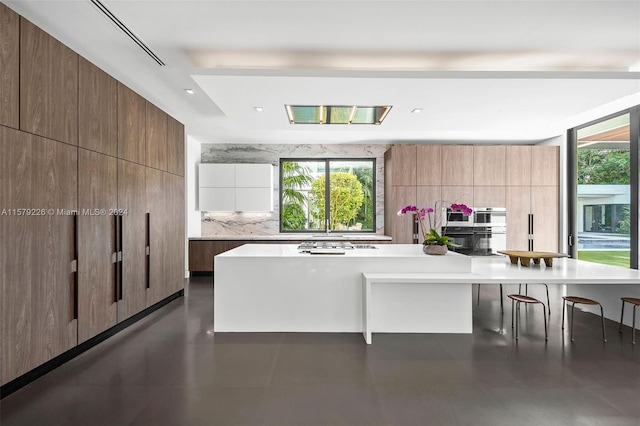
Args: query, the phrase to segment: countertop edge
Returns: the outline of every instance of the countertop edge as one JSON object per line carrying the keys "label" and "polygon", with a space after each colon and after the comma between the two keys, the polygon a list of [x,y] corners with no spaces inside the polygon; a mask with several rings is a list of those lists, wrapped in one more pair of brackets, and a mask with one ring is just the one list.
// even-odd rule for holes
{"label": "countertop edge", "polygon": [[231,235],[221,236],[199,237],[188,237],[188,241],[308,241],[356,241],[360,240],[369,241],[392,241],[392,237],[385,235],[375,234],[377,235],[354,235],[342,234],[342,236],[320,236],[293,234],[289,235],[287,234],[283,235]]}

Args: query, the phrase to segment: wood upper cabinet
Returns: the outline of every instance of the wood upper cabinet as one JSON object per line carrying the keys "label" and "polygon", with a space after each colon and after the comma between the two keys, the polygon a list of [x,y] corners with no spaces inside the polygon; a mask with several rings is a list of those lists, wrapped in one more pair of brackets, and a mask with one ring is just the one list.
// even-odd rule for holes
{"label": "wood upper cabinet", "polygon": [[25,19],[21,17],[20,42],[20,129],[24,131],[74,145],[78,145],[78,55],[66,46]]}
{"label": "wood upper cabinet", "polygon": [[85,59],[80,56],[79,61],[79,97],[78,101],[79,107],[79,146],[94,151],[113,156],[117,156],[118,128],[117,99],[117,81],[106,73]]}
{"label": "wood upper cabinet", "polygon": [[391,174],[391,184],[395,186],[401,186],[416,185],[417,148],[414,144],[414,146],[396,145],[391,148],[392,169]]}
{"label": "wood upper cabinet", "polygon": [[532,171],[531,186],[555,186],[559,185],[559,146],[532,146]]}
{"label": "wood upper cabinet", "polygon": [[475,206],[474,195],[474,186],[448,186],[442,186],[442,200],[447,206],[453,203],[464,204],[470,207]]}
{"label": "wood upper cabinet", "polygon": [[496,186],[505,185],[506,146],[473,146],[473,184],[477,186]]}
{"label": "wood upper cabinet", "polygon": [[122,217],[122,270],[120,299],[118,303],[118,322],[124,320],[146,308],[146,285],[147,281],[146,264],[146,244],[147,238],[146,215],[147,211],[146,200],[146,170],[145,166],[122,160],[118,160],[118,208],[127,211]]}
{"label": "wood upper cabinet", "polygon": [[524,146],[506,146],[506,185],[517,186],[531,186],[532,155],[532,146],[522,145]]}
{"label": "wood upper cabinet", "polygon": [[506,193],[505,186],[474,186],[473,201],[474,202],[473,206],[478,207],[506,207]]}
{"label": "wood upper cabinet", "polygon": [[168,150],[167,141],[168,134],[167,119],[168,115],[147,100],[146,105],[146,132],[145,136],[146,142],[146,165],[150,167],[166,171],[167,169],[167,154]]}
{"label": "wood upper cabinet", "polygon": [[419,145],[417,148],[417,186],[426,186],[439,185],[442,183],[441,176],[441,145]]}
{"label": "wood upper cabinet", "polygon": [[[109,328],[117,323],[117,305],[116,266],[113,255],[116,251],[116,216],[109,213],[117,208],[117,159],[95,152],[79,148],[78,155],[78,208],[81,213],[78,217],[78,252],[80,253],[78,267],[78,343],[84,342]],[[98,214],[85,214],[86,209],[94,213],[97,208]],[[98,209],[104,209],[104,214],[100,213]]]}
{"label": "wood upper cabinet", "polygon": [[385,211],[390,220],[389,225],[391,229],[386,231],[393,237],[393,244],[409,244],[413,243],[413,215],[396,216],[397,211],[408,205],[416,205],[416,186],[397,186],[393,188],[390,197],[385,197],[385,202],[391,203]]}
{"label": "wood upper cabinet", "polygon": [[118,158],[141,164],[145,164],[146,157],[145,153],[146,149],[146,100],[132,90],[118,82]]}
{"label": "wood upper cabinet", "polygon": [[168,115],[167,130],[167,171],[177,175],[184,176],[185,137],[184,130],[184,125],[176,120],[172,117]]}
{"label": "wood upper cabinet", "polygon": [[0,126],[0,197],[3,209],[35,209],[36,215],[4,215],[0,221],[0,258],[2,305],[0,312],[2,350],[1,359],[3,384],[8,382],[71,348],[77,344],[77,322],[74,318],[74,291],[72,267],[74,256],[73,240],[75,216],[64,212],[77,209],[77,148],[5,127]]}
{"label": "wood upper cabinet", "polygon": [[470,145],[443,145],[441,151],[441,172],[443,185],[473,185],[473,181],[474,175],[473,171],[474,163],[473,159],[474,155],[474,146]]}
{"label": "wood upper cabinet", "polygon": [[20,40],[19,24],[20,20],[19,16],[5,5],[0,3],[0,112],[0,125],[2,125],[14,128],[19,128],[19,84],[20,80],[19,76],[20,68],[19,44]]}
{"label": "wood upper cabinet", "polygon": [[[441,207],[442,193],[441,186],[437,185],[438,186],[417,186],[416,191],[416,206],[420,208],[436,208],[436,202],[437,206]],[[431,226],[436,226],[436,224],[441,223],[441,219],[442,213],[439,207],[431,216],[435,223],[432,223]],[[427,217],[425,223],[425,227],[429,228],[429,219]],[[421,237],[418,242],[422,242]],[[428,229],[424,230],[428,232]]]}

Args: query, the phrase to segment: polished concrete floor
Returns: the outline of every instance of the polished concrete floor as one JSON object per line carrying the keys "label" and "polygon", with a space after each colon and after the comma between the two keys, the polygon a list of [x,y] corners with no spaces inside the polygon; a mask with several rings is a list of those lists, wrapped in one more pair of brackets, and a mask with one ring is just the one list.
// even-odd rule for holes
{"label": "polished concrete floor", "polygon": [[[545,344],[540,306],[523,309],[520,341],[515,342],[511,328],[511,305],[505,302],[505,313],[501,316],[497,286],[482,285],[480,304],[474,307],[474,333],[470,335],[374,335],[374,344],[368,347],[360,334],[213,334],[211,278],[191,278],[185,296],[1,401],[0,422],[1,426],[64,425],[147,425],[151,426],[174,425],[350,425],[640,425],[640,344],[633,346],[628,326],[620,336],[616,323],[607,321],[608,343],[601,341],[599,317],[576,311],[576,341],[572,343],[560,328],[560,287],[551,287],[552,310],[549,341]],[[517,290],[506,286],[505,293]]]}

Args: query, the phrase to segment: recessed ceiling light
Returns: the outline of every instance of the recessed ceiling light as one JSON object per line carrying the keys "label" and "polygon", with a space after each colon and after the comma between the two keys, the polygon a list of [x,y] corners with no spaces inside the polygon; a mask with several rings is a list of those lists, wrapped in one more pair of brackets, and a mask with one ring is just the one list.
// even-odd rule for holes
{"label": "recessed ceiling light", "polygon": [[366,124],[379,125],[384,119],[392,106],[369,106],[325,105],[285,105],[290,124]]}
{"label": "recessed ceiling light", "polygon": [[416,108],[412,109],[411,113],[419,113],[423,111],[423,108]]}
{"label": "recessed ceiling light", "polygon": [[258,106],[254,106],[254,110],[257,112],[262,112],[264,111],[263,107]]}
{"label": "recessed ceiling light", "polygon": [[194,95],[195,93],[196,92],[192,89],[188,88],[183,90],[185,91],[185,92],[190,95]]}

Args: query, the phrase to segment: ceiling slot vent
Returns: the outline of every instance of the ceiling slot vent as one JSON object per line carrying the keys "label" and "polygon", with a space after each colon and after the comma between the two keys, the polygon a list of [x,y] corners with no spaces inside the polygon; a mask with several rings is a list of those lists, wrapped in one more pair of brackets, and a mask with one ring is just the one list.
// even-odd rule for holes
{"label": "ceiling slot vent", "polygon": [[161,66],[167,66],[145,43],[116,16],[99,0],[90,0],[93,5],[103,14],[111,21],[135,43],[149,56],[157,63]]}

